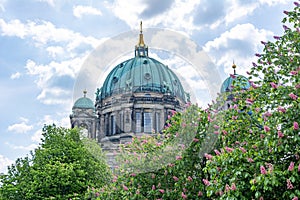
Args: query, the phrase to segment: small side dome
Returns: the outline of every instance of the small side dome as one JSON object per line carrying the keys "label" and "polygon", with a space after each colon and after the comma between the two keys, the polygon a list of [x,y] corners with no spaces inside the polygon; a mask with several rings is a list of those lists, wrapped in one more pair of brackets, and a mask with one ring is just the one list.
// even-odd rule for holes
{"label": "small side dome", "polygon": [[86,97],[86,95],[87,91],[85,90],[84,92],[83,90],[84,96],[76,100],[76,101],[73,106],[73,110],[74,108],[87,109],[94,109],[94,104],[92,100]]}
{"label": "small side dome", "polygon": [[235,69],[236,67],[237,66],[233,63],[232,67],[234,70],[234,74],[229,76],[222,84],[220,91],[221,93],[228,92],[232,90],[232,86],[234,85],[242,89],[246,90],[250,88],[250,84],[248,79],[246,77],[237,74]]}

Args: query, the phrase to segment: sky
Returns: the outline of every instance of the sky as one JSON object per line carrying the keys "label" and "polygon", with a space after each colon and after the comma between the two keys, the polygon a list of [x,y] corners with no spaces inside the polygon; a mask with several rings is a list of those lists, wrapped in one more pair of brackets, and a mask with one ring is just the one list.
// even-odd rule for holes
{"label": "sky", "polygon": [[[0,87],[1,91],[0,100],[0,173],[7,171],[7,166],[13,163],[17,158],[25,156],[39,144],[44,124],[55,124],[59,126],[70,127],[69,117],[74,101],[80,97],[82,90],[87,89],[89,98],[94,99],[95,85],[101,88],[101,81],[111,68],[123,60],[133,56],[134,45],[137,44],[140,20],[143,21],[145,43],[149,45],[150,56],[168,65],[181,77],[186,86],[194,96],[196,102],[203,106],[208,102],[211,95],[207,95],[209,85],[215,82],[210,78],[214,76],[224,80],[232,71],[231,67],[233,60],[238,67],[237,72],[244,75],[250,69],[252,62],[256,60],[255,53],[261,52],[263,47],[261,41],[274,40],[272,36],[280,36],[283,32],[281,21],[284,16],[283,11],[293,9],[293,1],[289,0],[166,0],[133,0],[129,1],[119,0],[104,1],[88,0],[0,0]],[[152,42],[155,35],[150,30],[167,30],[163,33],[173,33],[178,38],[183,38],[195,45],[209,57],[210,61],[203,64],[203,57],[190,61],[183,50],[176,52],[172,38],[161,34],[156,42]],[[97,62],[99,67],[93,70],[94,76],[86,77],[96,83],[92,86],[80,81],[87,70],[93,69],[89,61],[98,49],[99,57],[109,58],[113,54],[115,59],[105,63]],[[129,49],[132,43],[132,52],[117,51],[110,41],[118,36],[125,41],[118,44],[126,45]],[[124,34],[130,34],[136,38],[136,42],[124,39]],[[189,45],[184,45],[182,49],[191,50]],[[167,48],[166,44],[172,44],[174,48]],[[199,67],[202,63],[207,69]],[[156,47],[151,51],[151,45]],[[104,50],[105,44],[109,47]],[[195,71],[201,72],[199,76]]]}

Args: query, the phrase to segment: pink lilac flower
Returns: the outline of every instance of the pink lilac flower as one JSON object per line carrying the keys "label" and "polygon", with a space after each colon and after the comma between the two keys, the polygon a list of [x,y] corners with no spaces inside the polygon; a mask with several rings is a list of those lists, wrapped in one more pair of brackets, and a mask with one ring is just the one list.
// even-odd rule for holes
{"label": "pink lilac flower", "polygon": [[247,158],[248,162],[252,163],[253,162],[255,161],[251,158]]}
{"label": "pink lilac flower", "polygon": [[252,82],[250,82],[251,86],[255,89],[259,87],[258,86]]}
{"label": "pink lilac flower", "polygon": [[291,75],[295,75],[298,74],[298,71],[291,71],[290,73]]}
{"label": "pink lilac flower", "polygon": [[262,139],[266,136],[264,134],[260,134],[260,138]]}
{"label": "pink lilac flower", "polygon": [[236,78],[236,76],[232,74],[230,74],[230,77],[234,79]]}
{"label": "pink lilac flower", "polygon": [[264,126],[264,130],[267,132],[271,131],[269,130],[271,129],[267,126]]}
{"label": "pink lilac flower", "polygon": [[296,196],[294,196],[292,200],[298,200],[298,197]]}
{"label": "pink lilac flower", "polygon": [[225,149],[228,153],[231,153],[233,150],[234,149],[226,146]]}
{"label": "pink lilac flower", "polygon": [[285,113],[286,111],[286,109],[280,106],[276,109],[280,112]]}
{"label": "pink lilac flower", "polygon": [[289,14],[289,12],[285,10],[285,11],[282,12],[287,15]]}
{"label": "pink lilac flower", "polygon": [[163,194],[165,191],[163,189],[159,189],[159,192]]}
{"label": "pink lilac flower", "polygon": [[131,173],[131,176],[135,177],[137,175],[135,173]]}
{"label": "pink lilac flower", "polygon": [[123,187],[123,189],[126,191],[128,191],[128,186],[127,188],[124,184]]}
{"label": "pink lilac flower", "polygon": [[282,37],[279,36],[273,36],[274,39],[278,40]]}
{"label": "pink lilac flower", "polygon": [[266,43],[268,42],[262,41],[260,42],[264,45],[268,44]]}
{"label": "pink lilac flower", "polygon": [[298,84],[294,87],[297,89],[300,89],[300,84]]}
{"label": "pink lilac flower", "polygon": [[172,167],[176,164],[171,163],[168,164],[169,167]]}
{"label": "pink lilac flower", "polygon": [[291,162],[288,168],[288,171],[293,171],[294,167],[294,162]]}
{"label": "pink lilac flower", "polygon": [[264,116],[269,117],[272,115],[270,112],[266,112],[265,111]]}
{"label": "pink lilac flower", "polygon": [[300,4],[298,2],[294,2],[294,5],[298,7],[300,6]]}
{"label": "pink lilac flower", "polygon": [[217,150],[215,148],[214,152],[217,154],[215,155],[221,155],[221,153]]}
{"label": "pink lilac flower", "polygon": [[182,191],[181,196],[184,200],[185,199],[187,198],[187,194],[186,196]]}
{"label": "pink lilac flower", "polygon": [[217,125],[212,126],[216,129],[219,129],[221,127]]}
{"label": "pink lilac flower", "polygon": [[214,131],[214,134],[218,135],[220,133],[218,131]]}
{"label": "pink lilac flower", "polygon": [[230,190],[231,188],[230,187],[227,183],[225,187],[225,192],[231,191]]}
{"label": "pink lilac flower", "polygon": [[194,179],[190,176],[188,176],[187,180],[188,178],[188,182],[189,180],[190,182]]}
{"label": "pink lilac flower", "polygon": [[299,129],[299,125],[298,122],[294,122],[293,125],[294,130],[298,130]]}
{"label": "pink lilac flower", "polygon": [[264,166],[260,166],[260,170],[261,174],[267,174],[267,172]]}
{"label": "pink lilac flower", "polygon": [[270,84],[272,88],[277,89],[277,87],[278,87],[276,83],[272,82]]}
{"label": "pink lilac flower", "polygon": [[300,164],[299,162],[298,168],[298,172],[300,172]]}
{"label": "pink lilac flower", "polygon": [[223,134],[226,135],[228,134],[226,130],[222,130]]}
{"label": "pink lilac flower", "polygon": [[257,53],[256,52],[255,56],[260,57],[261,57],[261,54]]}
{"label": "pink lilac flower", "polygon": [[270,163],[265,163],[268,168],[270,174],[271,173],[273,172],[273,165]]}
{"label": "pink lilac flower", "polygon": [[199,197],[203,195],[204,194],[200,191],[199,190],[198,195]]}
{"label": "pink lilac flower", "polygon": [[210,182],[206,179],[202,179],[203,183],[207,186],[211,185],[210,184]]}
{"label": "pink lilac flower", "polygon": [[198,142],[200,140],[196,138],[193,139],[194,142]]}
{"label": "pink lilac flower", "polygon": [[292,93],[290,93],[289,96],[291,98],[294,100],[297,100],[298,96]]}
{"label": "pink lilac flower", "polygon": [[213,156],[210,154],[206,154],[205,152],[204,156],[205,154],[206,159],[208,159],[208,160],[212,159]]}
{"label": "pink lilac flower", "polygon": [[234,190],[232,191],[236,190],[236,186],[235,183],[232,183],[231,188],[231,190]]}
{"label": "pink lilac flower", "polygon": [[286,30],[290,29],[285,25],[283,25],[283,29]]}
{"label": "pink lilac flower", "polygon": [[242,147],[240,147],[240,150],[244,153],[248,152],[245,150],[247,149],[245,149]]}
{"label": "pink lilac flower", "polygon": [[175,115],[177,112],[175,110],[171,110],[172,115]]}
{"label": "pink lilac flower", "polygon": [[177,182],[179,179],[178,177],[174,176],[173,175],[173,180]]}
{"label": "pink lilac flower", "polygon": [[152,185],[152,190],[155,190],[156,189],[155,185]]}
{"label": "pink lilac flower", "polygon": [[176,160],[181,160],[182,158],[182,156],[176,156]]}
{"label": "pink lilac flower", "polygon": [[287,180],[287,189],[293,189],[294,188],[290,180],[288,178]]}
{"label": "pink lilac flower", "polygon": [[248,98],[247,100],[246,98],[246,103],[251,104],[255,103],[254,102],[254,100]]}
{"label": "pink lilac flower", "polygon": [[278,134],[279,139],[280,138],[284,137],[284,135],[279,129]]}
{"label": "pink lilac flower", "polygon": [[238,116],[232,116],[233,121],[234,120],[237,120]]}

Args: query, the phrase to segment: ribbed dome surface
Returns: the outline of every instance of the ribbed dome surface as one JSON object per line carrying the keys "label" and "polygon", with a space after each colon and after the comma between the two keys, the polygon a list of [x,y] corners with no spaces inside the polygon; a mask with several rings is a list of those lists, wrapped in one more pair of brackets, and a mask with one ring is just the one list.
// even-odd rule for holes
{"label": "ribbed dome surface", "polygon": [[184,101],[185,101],[185,93],[178,77],[167,66],[156,60],[147,56],[137,56],[133,58],[123,62],[116,66],[109,74],[104,82],[99,95],[98,99],[104,99],[111,96],[115,94],[119,94],[144,92],[169,93]]}
{"label": "ribbed dome surface", "polygon": [[92,100],[86,97],[82,97],[77,100],[76,101],[74,104],[73,109],[76,108],[92,109],[94,109],[94,104]]}
{"label": "ribbed dome surface", "polygon": [[245,77],[241,75],[235,74],[235,75],[228,77],[223,83],[221,87],[221,88],[220,92],[222,93],[231,91],[233,85],[241,88],[242,89],[248,89],[250,88],[250,84],[248,79]]}

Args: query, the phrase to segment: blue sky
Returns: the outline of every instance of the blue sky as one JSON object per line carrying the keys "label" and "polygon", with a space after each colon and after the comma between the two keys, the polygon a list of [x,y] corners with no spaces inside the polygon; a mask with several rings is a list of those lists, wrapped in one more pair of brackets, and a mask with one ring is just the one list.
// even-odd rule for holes
{"label": "blue sky", "polygon": [[[184,35],[199,45],[209,55],[215,66],[220,77],[224,80],[231,71],[231,66],[233,59],[237,65],[239,73],[245,74],[255,59],[254,53],[262,51],[261,40],[273,40],[273,35],[281,35],[283,31],[281,21],[284,15],[282,10],[291,10],[294,2],[290,0],[195,0],[134,0],[130,1],[118,0],[105,1],[57,0],[0,0],[0,87],[1,91],[0,102],[1,115],[0,120],[0,172],[4,172],[7,165],[12,163],[16,158],[24,156],[36,147],[39,142],[43,125],[55,123],[62,126],[69,127],[69,117],[73,102],[73,87],[84,62],[91,52],[108,39],[122,33],[134,30],[138,33],[139,23],[142,19],[145,28],[155,28],[172,30]],[[182,69],[177,72],[185,74],[191,87],[203,87],[203,81],[194,78],[191,71]],[[165,63],[175,66],[177,62],[182,66],[187,65],[177,57],[167,56],[160,56],[154,53],[153,57],[160,59]],[[94,91],[88,91],[88,96],[94,100]]]}

